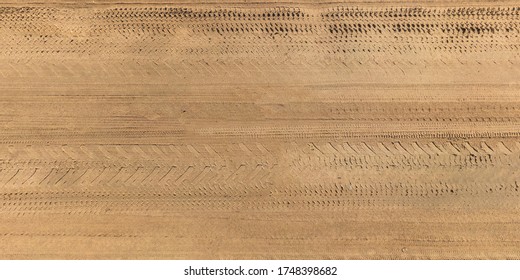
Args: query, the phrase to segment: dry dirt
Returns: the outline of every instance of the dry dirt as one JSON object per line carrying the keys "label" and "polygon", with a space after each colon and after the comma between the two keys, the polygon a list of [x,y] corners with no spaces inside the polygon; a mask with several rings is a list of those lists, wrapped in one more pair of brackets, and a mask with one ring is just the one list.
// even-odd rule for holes
{"label": "dry dirt", "polygon": [[0,258],[9,259],[274,259],[516,259],[520,258],[520,15],[519,1],[470,1],[436,0],[422,2],[362,0],[342,1],[156,1],[125,0],[87,1],[44,0],[23,2],[0,0]]}

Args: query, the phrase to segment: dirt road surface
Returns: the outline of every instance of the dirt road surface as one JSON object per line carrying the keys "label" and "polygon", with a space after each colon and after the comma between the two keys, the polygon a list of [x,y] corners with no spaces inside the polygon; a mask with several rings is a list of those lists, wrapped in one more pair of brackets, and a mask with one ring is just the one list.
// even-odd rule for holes
{"label": "dirt road surface", "polygon": [[127,0],[88,1],[70,0],[0,1],[0,259],[482,259],[519,259],[520,253],[520,7],[518,1],[407,1],[354,0],[350,1],[155,1]]}

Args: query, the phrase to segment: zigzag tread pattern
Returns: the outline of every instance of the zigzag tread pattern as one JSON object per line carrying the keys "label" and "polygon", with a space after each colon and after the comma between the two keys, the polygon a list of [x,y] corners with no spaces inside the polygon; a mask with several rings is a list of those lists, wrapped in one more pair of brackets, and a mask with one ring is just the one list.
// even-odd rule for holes
{"label": "zigzag tread pattern", "polygon": [[[493,7],[486,6],[466,7],[374,7],[335,5],[319,8],[281,7],[259,8],[222,7],[193,8],[175,5],[144,7],[130,5],[122,8],[106,7],[92,7],[83,9],[38,7],[1,7],[0,14],[2,20],[0,58],[4,62],[0,68],[0,77],[19,79],[78,77],[84,80],[93,75],[100,79],[115,77],[119,79],[176,80],[181,81],[189,77],[219,77],[224,80],[230,80],[238,75],[246,80],[279,78],[283,81],[297,78],[301,74],[318,74],[326,71],[328,77],[336,81],[347,74],[362,78],[369,74],[378,73],[390,76],[428,76],[428,73],[444,73],[448,78],[457,67],[463,71],[478,69],[470,74],[491,80],[492,71],[487,75],[481,74],[491,67],[518,65],[518,41],[520,14],[517,6]],[[92,65],[78,63],[78,59],[92,61]]]}
{"label": "zigzag tread pattern", "polygon": [[[467,198],[469,205],[494,205],[494,199],[502,199],[503,205],[513,205],[519,197],[520,142],[507,140],[493,142],[455,141],[353,142],[329,142],[291,143],[271,145],[241,143],[222,145],[50,145],[44,146],[4,145],[0,151],[0,181],[2,185],[3,211],[18,213],[40,209],[59,212],[69,205],[81,205],[81,212],[97,211],[110,205],[113,212],[126,206],[133,211],[145,211],[159,207],[164,210],[195,209],[201,205],[217,209],[234,209],[238,207],[259,209],[290,206],[294,207],[336,209],[355,207],[410,207],[428,198],[432,206],[447,207],[457,205],[456,197]],[[442,178],[428,178],[427,174],[434,171],[444,173]]]}

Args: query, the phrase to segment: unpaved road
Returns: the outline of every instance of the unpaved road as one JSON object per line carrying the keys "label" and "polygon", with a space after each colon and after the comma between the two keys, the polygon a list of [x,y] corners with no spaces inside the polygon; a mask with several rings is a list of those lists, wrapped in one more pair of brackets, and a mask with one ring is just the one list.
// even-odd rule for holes
{"label": "unpaved road", "polygon": [[0,1],[0,259],[84,258],[91,259],[415,259],[520,258],[520,8],[517,1],[308,1],[266,2],[220,1],[105,1]]}

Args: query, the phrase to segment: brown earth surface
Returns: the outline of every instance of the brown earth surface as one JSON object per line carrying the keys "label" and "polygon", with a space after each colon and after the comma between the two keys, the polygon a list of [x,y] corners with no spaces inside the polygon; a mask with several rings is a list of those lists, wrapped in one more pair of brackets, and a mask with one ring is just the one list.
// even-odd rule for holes
{"label": "brown earth surface", "polygon": [[0,258],[9,259],[520,259],[520,8],[519,1],[385,1],[369,0],[335,1],[119,1],[0,1]]}

